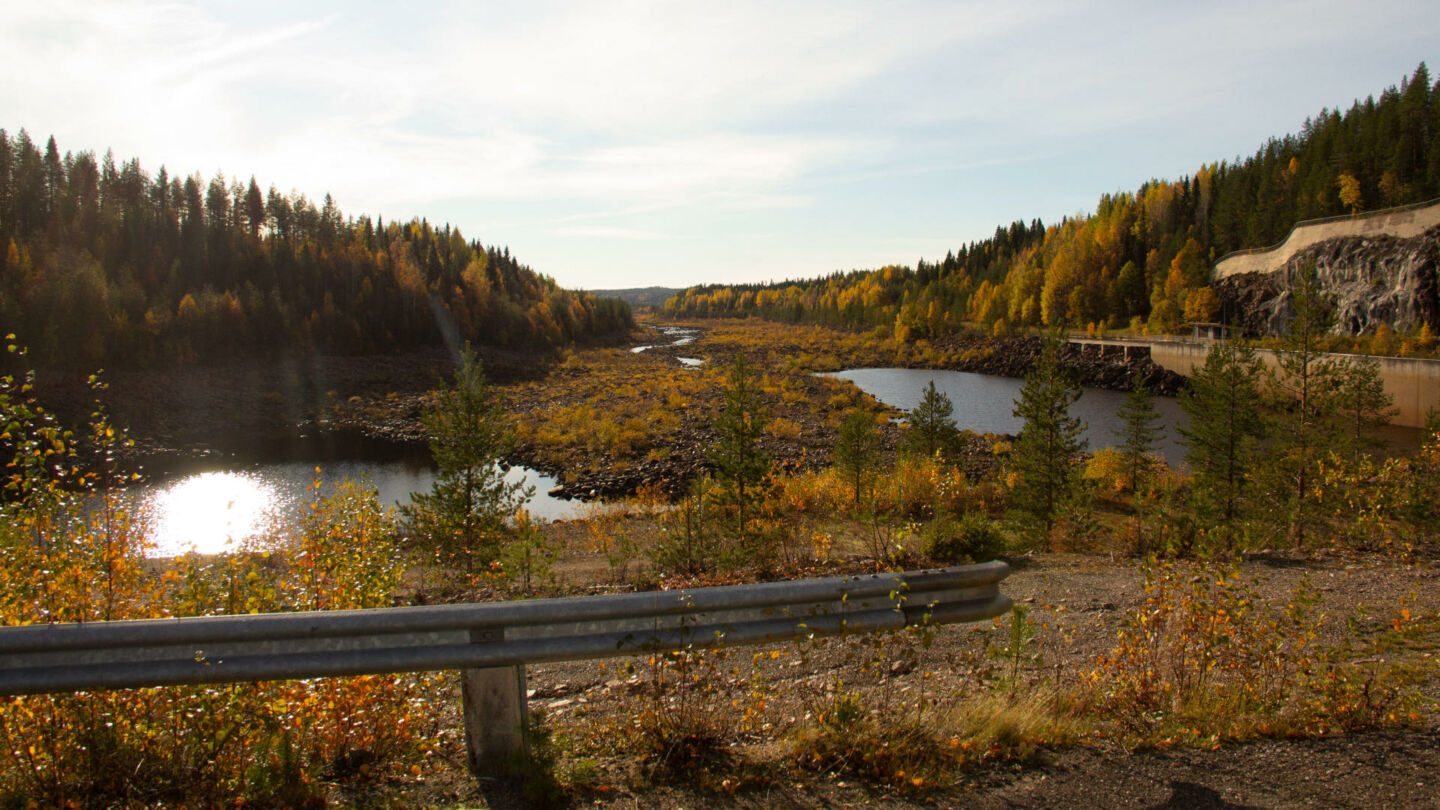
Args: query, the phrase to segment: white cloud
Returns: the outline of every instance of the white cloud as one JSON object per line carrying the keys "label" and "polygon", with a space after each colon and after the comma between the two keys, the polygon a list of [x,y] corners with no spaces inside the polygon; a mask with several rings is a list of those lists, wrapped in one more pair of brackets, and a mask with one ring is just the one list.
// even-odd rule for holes
{"label": "white cloud", "polygon": [[[0,126],[56,137],[63,149],[106,149],[176,173],[224,171],[318,196],[332,191],[345,210],[450,218],[454,211],[518,211],[505,219],[542,247],[547,236],[607,245],[573,261],[610,269],[637,261],[624,244],[658,255],[666,232],[725,243],[724,227],[774,234],[775,253],[746,258],[757,268],[854,266],[848,261],[803,258],[842,233],[856,265],[889,251],[929,255],[944,238],[930,235],[997,200],[1091,199],[1133,177],[1194,169],[1192,162],[1254,149],[1265,136],[1282,134],[1323,104],[1347,106],[1353,93],[1376,92],[1425,57],[1440,25],[1401,0],[1354,2],[1165,4],[1130,2],[732,2],[702,5],[642,0],[371,5],[349,2],[224,5],[146,0],[50,0],[7,8],[0,46]],[[1139,163],[1143,151],[1185,156],[1174,168]],[[926,233],[911,251],[882,240],[885,234]],[[467,230],[510,240],[487,222],[457,222]],[[955,235],[954,242],[985,236],[994,222]],[[856,222],[876,230],[870,248],[862,248]],[[1310,100],[1320,77],[1338,87]],[[968,185],[982,176],[1007,188]]]}
{"label": "white cloud", "polygon": [[1017,6],[970,7],[965,5],[735,2],[701,5],[643,1],[597,4],[540,5],[537,13],[520,20],[480,18],[458,20],[443,39],[443,51],[448,54],[445,89],[519,119],[562,122],[564,126],[629,135],[732,125],[789,105],[842,96],[852,86],[917,53],[1018,26],[1023,18]]}
{"label": "white cloud", "polygon": [[672,239],[670,235],[657,232],[625,228],[597,226],[574,226],[556,229],[553,233],[557,236],[592,239],[614,239],[650,241]]}

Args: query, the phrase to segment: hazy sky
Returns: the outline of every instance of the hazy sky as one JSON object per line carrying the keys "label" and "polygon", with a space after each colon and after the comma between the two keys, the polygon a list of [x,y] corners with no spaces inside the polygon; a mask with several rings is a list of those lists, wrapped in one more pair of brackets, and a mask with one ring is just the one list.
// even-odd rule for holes
{"label": "hazy sky", "polygon": [[472,238],[508,246],[522,260],[568,287],[596,288],[795,278],[937,257],[1014,219],[1054,219],[1092,210],[1100,194],[1191,173],[1204,162],[1251,154],[1267,137],[1297,131],[1306,117],[1396,84],[1440,47],[1440,16],[1429,2],[958,2],[676,3],[622,2],[205,3],[48,0],[6,3],[0,34],[0,128],[56,138],[61,149],[139,158],[147,171],[236,175],[319,199],[330,191],[346,214],[450,222]]}

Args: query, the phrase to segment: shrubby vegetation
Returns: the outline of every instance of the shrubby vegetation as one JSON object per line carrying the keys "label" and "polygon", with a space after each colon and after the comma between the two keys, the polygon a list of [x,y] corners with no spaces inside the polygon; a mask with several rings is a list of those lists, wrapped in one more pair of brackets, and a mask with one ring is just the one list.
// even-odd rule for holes
{"label": "shrubby vegetation", "polygon": [[[1063,610],[1042,600],[1010,616],[1008,640],[935,654],[936,629],[808,642],[759,652],[688,650],[615,666],[619,709],[547,722],[544,754],[534,765],[547,794],[604,788],[610,779],[594,763],[618,757],[635,764],[639,786],[678,781],[723,794],[793,773],[839,774],[904,794],[924,794],[994,762],[1027,763],[1042,749],[1103,737],[1134,745],[1210,745],[1276,734],[1310,734],[1416,723],[1415,670],[1389,665],[1377,653],[1419,628],[1403,604],[1343,629],[1345,615],[1324,622],[1308,586],[1279,603],[1267,603],[1243,575],[1233,551],[1304,542],[1305,548],[1412,558],[1435,550],[1440,431],[1415,458],[1379,459],[1340,440],[1316,448],[1304,539],[1287,529],[1295,512],[1254,505],[1259,492],[1288,492],[1288,477],[1271,483],[1267,456],[1248,455],[1229,530],[1221,531],[1225,484],[1186,475],[1147,454],[1152,437],[1140,430],[1127,447],[1064,460],[1077,479],[1049,534],[1032,533],[1009,441],[959,432],[951,453],[904,452],[905,441],[871,403],[821,382],[834,401],[795,398],[809,372],[768,356],[663,378],[679,410],[712,426],[736,462],[723,476],[746,475],[743,521],[737,484],[701,475],[676,498],[656,482],[634,499],[568,527],[499,521],[477,542],[455,539],[481,576],[425,577],[430,599],[564,591],[562,567],[593,556],[612,571],[611,587],[656,587],[977,561],[1057,548],[1132,553],[1144,559],[1145,596],[1124,611],[1099,660],[1060,667],[1041,658],[1040,643],[1062,633]],[[209,801],[243,794],[252,803],[303,805],[341,788],[382,778],[391,789],[460,757],[442,679],[428,676],[389,676],[229,687],[159,689],[13,700],[0,707],[5,799],[21,803]],[[0,531],[0,619],[3,623],[386,605],[408,588],[399,575],[406,564],[464,573],[464,557],[406,554],[394,521],[367,490],[351,487],[315,504],[299,530],[272,551],[142,565],[143,531],[118,505],[83,514],[77,501],[102,499],[100,466],[80,463],[121,441],[97,407],[94,424],[68,435],[33,400],[23,374],[1,390],[12,475]],[[835,455],[802,465],[765,464],[763,412],[785,413],[811,430],[800,408],[820,411]],[[899,690],[894,684],[941,670],[973,679],[961,691]],[[637,403],[652,397],[651,383],[623,373],[594,382],[588,372],[570,379],[608,389],[627,379]],[[579,352],[553,373],[562,376],[619,353]],[[1253,405],[1270,420],[1296,418],[1284,402]],[[1061,395],[1035,420],[1064,419],[1069,400]],[[576,389],[556,383],[550,393],[577,408]],[[780,761],[751,761],[752,742],[776,753]],[[693,406],[711,385],[724,393],[705,409]],[[475,389],[467,366],[450,397]],[[637,425],[637,447],[665,448]],[[611,419],[597,397],[591,425]],[[450,542],[417,536],[425,553]],[[993,455],[989,468],[968,464],[976,453]],[[808,676],[776,681],[779,666]],[[1324,418],[1349,425],[1345,409]],[[740,345],[733,331],[719,345]]]}
{"label": "shrubby vegetation", "polygon": [[[454,731],[438,727],[437,679],[430,675],[390,675],[253,684],[183,687],[12,697],[0,704],[0,806],[221,805],[240,795],[259,805],[302,807],[323,804],[323,779],[409,778],[409,767],[443,747]],[[124,441],[98,407],[84,432],[62,430],[33,395],[31,373],[0,377],[0,454],[7,472],[0,504],[0,625],[388,606],[400,586],[404,565],[392,516],[368,487],[347,484],[327,498],[317,492],[297,530],[272,539],[274,548],[210,557],[191,554],[162,565],[146,559],[146,529],[109,486],[106,463]]]}

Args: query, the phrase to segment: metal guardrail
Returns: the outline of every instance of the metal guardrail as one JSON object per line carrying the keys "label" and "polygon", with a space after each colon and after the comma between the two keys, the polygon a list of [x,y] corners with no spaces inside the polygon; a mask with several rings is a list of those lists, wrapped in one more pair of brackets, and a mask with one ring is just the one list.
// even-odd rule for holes
{"label": "metal guardrail", "polygon": [[509,602],[0,627],[0,695],[9,695],[459,669],[469,765],[480,774],[503,775],[515,755],[529,748],[524,664],[609,657],[692,648],[704,648],[987,619],[1008,612],[1012,603],[997,587],[1010,571],[1006,563],[998,562],[919,571],[665,591]]}
{"label": "metal guardrail", "polygon": [[1091,337],[1083,335],[1072,335],[1066,337],[1066,342],[1078,344],[1100,344],[1146,346],[1156,344],[1180,344],[1203,345],[1213,342],[1207,339],[1172,335],[1140,336],[1121,336]]}
{"label": "metal guardrail", "polygon": [[1297,221],[1280,241],[1270,246],[1251,248],[1243,248],[1227,252],[1213,263],[1211,267],[1217,267],[1226,260],[1235,257],[1270,252],[1282,248],[1296,232],[1305,227],[1349,220],[1362,220],[1412,210],[1426,208],[1440,203],[1440,198],[1357,214],[1343,214]]}
{"label": "metal guardrail", "polygon": [[66,624],[0,627],[0,695],[510,666],[527,663],[598,658],[661,650],[766,642],[809,636],[892,629],[918,624],[975,621],[1003,614],[1011,603],[997,588],[1010,569],[1001,561],[978,565],[899,573],[529,601]]}

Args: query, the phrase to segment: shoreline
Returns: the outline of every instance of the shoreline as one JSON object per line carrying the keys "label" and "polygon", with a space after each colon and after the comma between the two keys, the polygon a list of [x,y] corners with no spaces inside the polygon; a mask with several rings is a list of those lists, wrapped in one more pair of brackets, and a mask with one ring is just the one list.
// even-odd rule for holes
{"label": "shoreline", "polygon": [[[241,361],[193,368],[112,372],[101,376],[108,383],[100,398],[116,424],[125,427],[136,443],[124,462],[174,468],[219,457],[264,460],[286,446],[331,438],[338,443],[375,441],[400,445],[426,442],[421,419],[436,387],[447,379],[453,364],[447,352],[439,347],[390,355],[366,356],[311,355]],[[631,495],[643,485],[658,485],[672,496],[683,491],[689,481],[709,467],[703,450],[714,438],[707,422],[695,413],[685,413],[677,433],[663,442],[663,452],[618,463],[616,458],[583,458],[522,441],[501,461],[528,467],[557,479],[556,496],[584,500]],[[1042,347],[1038,337],[955,336],[897,357],[849,351],[834,360],[844,367],[863,367],[877,360],[891,367],[960,371],[1019,379],[1031,370]],[[823,403],[835,393],[813,377],[816,370],[791,370],[804,394],[771,410],[800,428],[792,438],[765,437],[765,448],[776,461],[792,469],[815,468],[828,462],[828,424],[836,415]],[[481,357],[493,386],[520,418],[552,410],[554,391],[585,382],[547,357],[485,349]],[[672,369],[680,357],[704,356],[708,365],[727,365],[742,348],[720,341],[707,341],[718,325],[658,323],[655,328],[682,326],[692,331],[687,342],[651,342],[659,335],[637,330],[622,349],[611,350],[609,363],[632,366],[635,374]],[[1160,396],[1174,396],[1186,380],[1143,359],[1100,358],[1068,344],[1062,358],[1086,387],[1125,391],[1137,374]],[[94,399],[82,375],[41,372],[37,387],[41,401],[67,424],[76,424],[93,410]],[[967,444],[965,467],[976,475],[994,465],[987,440],[975,434]],[[901,431],[889,424],[882,429],[884,453],[894,452]],[[775,356],[790,356],[792,347],[762,341],[759,346]],[[922,350],[943,352],[943,362],[923,362]],[[718,407],[720,392],[712,392],[710,405]],[[603,358],[606,351],[577,349]],[[638,354],[630,350],[642,345],[651,347]]]}

